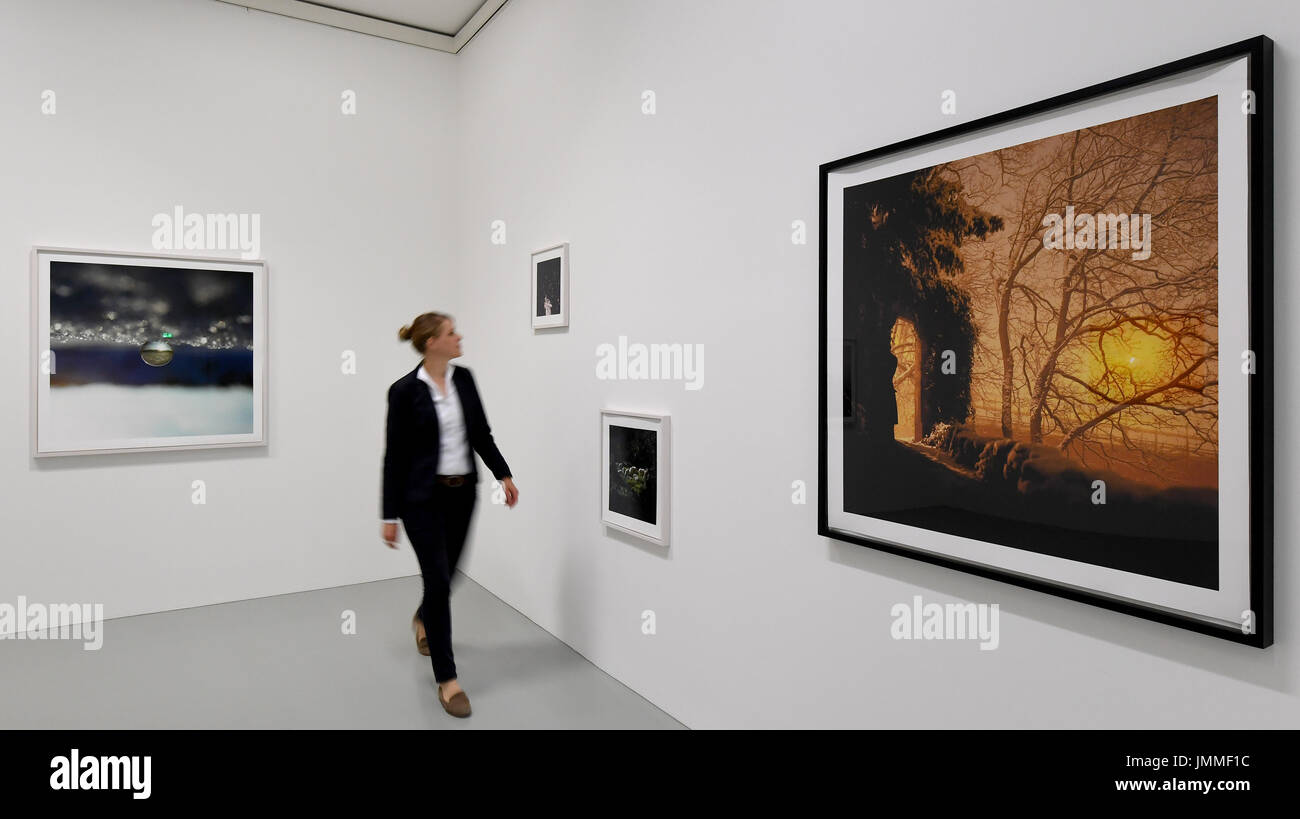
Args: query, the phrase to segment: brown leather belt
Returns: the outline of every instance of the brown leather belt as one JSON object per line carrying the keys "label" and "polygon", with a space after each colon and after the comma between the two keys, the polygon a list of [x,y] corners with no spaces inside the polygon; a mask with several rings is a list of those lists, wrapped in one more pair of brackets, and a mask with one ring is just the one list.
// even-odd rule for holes
{"label": "brown leather belt", "polygon": [[470,477],[469,475],[437,475],[436,479],[439,484],[450,487],[459,487],[466,483]]}

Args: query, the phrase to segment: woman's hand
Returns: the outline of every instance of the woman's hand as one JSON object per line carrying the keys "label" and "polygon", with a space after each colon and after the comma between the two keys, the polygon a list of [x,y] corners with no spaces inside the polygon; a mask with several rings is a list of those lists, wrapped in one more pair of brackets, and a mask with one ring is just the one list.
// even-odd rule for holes
{"label": "woman's hand", "polygon": [[396,542],[397,536],[397,523],[383,523],[381,530],[381,536],[383,540],[389,548],[394,549],[399,548]]}
{"label": "woman's hand", "polygon": [[519,492],[511,477],[507,477],[501,481],[506,494],[505,500],[507,507],[512,507],[517,503]]}

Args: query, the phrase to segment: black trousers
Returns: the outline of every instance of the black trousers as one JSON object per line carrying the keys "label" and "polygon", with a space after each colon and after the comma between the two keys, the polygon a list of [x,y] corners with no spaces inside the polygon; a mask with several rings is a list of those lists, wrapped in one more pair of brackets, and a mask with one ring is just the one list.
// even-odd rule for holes
{"label": "black trousers", "polygon": [[404,528],[418,559],[423,581],[423,598],[418,611],[426,632],[435,679],[440,683],[455,678],[457,674],[451,642],[451,620],[450,597],[452,580],[464,546],[477,496],[477,485],[468,477],[460,487],[450,487],[436,483],[433,498],[402,517]]}

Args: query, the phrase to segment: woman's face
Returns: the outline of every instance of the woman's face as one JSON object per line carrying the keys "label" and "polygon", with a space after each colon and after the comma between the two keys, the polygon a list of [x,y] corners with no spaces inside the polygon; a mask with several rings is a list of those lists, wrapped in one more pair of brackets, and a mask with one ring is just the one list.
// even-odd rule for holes
{"label": "woman's face", "polygon": [[441,334],[429,339],[426,345],[426,355],[431,355],[441,358],[452,359],[462,355],[461,344],[462,337],[457,331],[454,322],[448,321],[444,323]]}

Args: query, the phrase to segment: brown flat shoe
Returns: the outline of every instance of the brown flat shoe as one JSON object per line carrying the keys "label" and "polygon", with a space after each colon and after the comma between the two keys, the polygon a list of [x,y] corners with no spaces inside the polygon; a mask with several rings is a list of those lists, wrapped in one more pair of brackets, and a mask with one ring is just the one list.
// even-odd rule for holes
{"label": "brown flat shoe", "polygon": [[430,656],[430,652],[428,644],[427,636],[423,637],[419,636],[419,631],[422,624],[419,619],[418,610],[412,621],[412,629],[416,636],[417,651],[424,656]]}
{"label": "brown flat shoe", "polygon": [[440,683],[438,686],[438,698],[445,711],[452,716],[462,718],[470,716],[471,712],[470,705],[467,695],[462,691],[452,696],[449,701],[442,698],[442,687]]}

